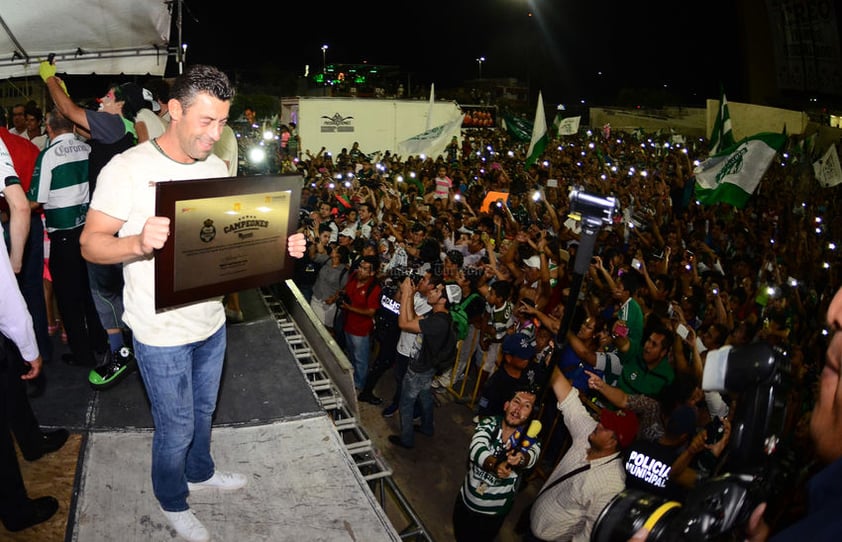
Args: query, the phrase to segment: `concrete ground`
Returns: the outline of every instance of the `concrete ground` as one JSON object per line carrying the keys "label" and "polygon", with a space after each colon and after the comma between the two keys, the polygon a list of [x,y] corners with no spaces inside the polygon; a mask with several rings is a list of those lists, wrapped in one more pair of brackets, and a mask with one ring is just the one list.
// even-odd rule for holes
{"label": "concrete ground", "polygon": [[[250,472],[250,486],[240,495],[191,496],[191,502],[219,540],[253,541],[322,540],[328,542],[350,540],[373,542],[396,539],[404,520],[391,503],[383,509],[339,443],[311,390],[286,355],[286,345],[253,296],[243,295],[245,323],[229,326],[229,349],[215,422],[214,453],[221,467]],[[36,528],[19,533],[7,533],[0,525],[0,540],[50,542],[124,539],[128,542],[177,539],[156,508],[148,477],[151,422],[142,383],[136,373],[110,391],[94,392],[86,383],[87,368],[68,366],[58,360],[68,349],[55,337],[54,361],[45,367],[48,380],[45,394],[30,401],[43,427],[68,427],[72,437],[64,448],[31,464],[20,459],[31,497],[51,494],[60,499],[58,516]],[[374,392],[385,400],[381,406],[360,403],[360,422],[376,450],[393,472],[392,477],[434,542],[452,541],[451,511],[465,472],[468,446],[473,430],[473,410],[448,392],[436,393],[435,436],[417,435],[415,449],[395,448],[387,437],[399,431],[399,417],[384,418],[381,414],[395,388],[392,370],[383,375]],[[542,481],[533,479],[520,494],[498,540],[504,542],[521,540],[511,529],[522,508],[530,503]]]}

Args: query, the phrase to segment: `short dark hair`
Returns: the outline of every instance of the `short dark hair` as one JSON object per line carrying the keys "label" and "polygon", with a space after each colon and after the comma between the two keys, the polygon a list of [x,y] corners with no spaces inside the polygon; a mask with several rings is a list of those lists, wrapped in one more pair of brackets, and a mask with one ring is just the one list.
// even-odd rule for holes
{"label": "short dark hair", "polygon": [[534,385],[527,382],[522,382],[524,383],[519,383],[514,387],[509,399],[511,399],[515,397],[517,393],[525,392],[532,394],[536,396],[536,403],[538,398],[538,388]]}
{"label": "short dark hair", "polygon": [[661,325],[655,325],[651,330],[646,338],[654,334],[658,334],[664,337],[660,345],[667,350],[671,350],[674,340],[674,335],[673,331],[666,327]]}
{"label": "short dark hair", "polygon": [[619,280],[624,290],[628,291],[633,295],[638,289],[640,284],[639,275],[637,271],[633,270],[628,270],[622,274],[619,278]]}
{"label": "short dark hair", "polygon": [[490,285],[490,289],[498,296],[506,300],[510,298],[513,286],[510,281],[504,281],[498,280]]}
{"label": "short dark hair", "polygon": [[441,245],[435,238],[428,237],[423,241],[419,247],[419,259],[423,262],[432,264],[441,263]]}
{"label": "short dark hair", "polygon": [[36,118],[40,122],[43,118],[43,114],[40,108],[34,105],[30,105],[25,108],[24,115],[30,115]]}
{"label": "short dark hair", "polygon": [[454,264],[461,268],[464,262],[464,255],[458,250],[453,249],[446,252],[446,257]]}
{"label": "short dark hair", "polygon": [[341,263],[347,263],[349,259],[350,253],[349,249],[345,246],[341,245],[337,245],[330,250],[334,251],[338,251],[340,258]]}
{"label": "short dark hair", "polygon": [[51,130],[57,133],[65,133],[72,132],[74,128],[73,122],[66,118],[55,106],[49,113],[47,120],[47,124]]}
{"label": "short dark hair", "polygon": [[185,73],[176,78],[170,90],[171,97],[179,101],[184,109],[190,108],[199,93],[206,93],[222,101],[229,101],[233,100],[235,92],[228,77],[220,70],[212,66],[198,64],[188,67]]}
{"label": "short dark hair", "polygon": [[170,98],[170,84],[164,79],[157,79],[150,82],[149,87],[154,99],[159,100],[162,102],[168,102]]}

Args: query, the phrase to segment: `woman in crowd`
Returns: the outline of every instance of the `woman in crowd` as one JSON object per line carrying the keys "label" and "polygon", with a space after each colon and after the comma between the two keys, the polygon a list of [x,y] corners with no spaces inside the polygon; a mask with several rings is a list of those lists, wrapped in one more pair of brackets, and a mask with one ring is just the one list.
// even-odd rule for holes
{"label": "woman in crowd", "polygon": [[331,249],[329,261],[322,266],[313,288],[313,294],[310,305],[319,321],[330,330],[332,330],[339,296],[348,280],[348,272],[349,250],[343,246],[335,246]]}

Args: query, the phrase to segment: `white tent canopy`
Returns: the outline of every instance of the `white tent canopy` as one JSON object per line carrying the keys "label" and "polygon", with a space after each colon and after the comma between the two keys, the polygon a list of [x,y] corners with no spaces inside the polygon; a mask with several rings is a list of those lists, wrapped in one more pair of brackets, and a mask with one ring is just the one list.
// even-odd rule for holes
{"label": "white tent canopy", "polygon": [[78,74],[141,74],[163,75],[167,64],[171,16],[169,6],[178,3],[161,0],[1,0],[0,5],[0,78],[37,76],[40,62],[51,53],[55,54],[59,73]]}

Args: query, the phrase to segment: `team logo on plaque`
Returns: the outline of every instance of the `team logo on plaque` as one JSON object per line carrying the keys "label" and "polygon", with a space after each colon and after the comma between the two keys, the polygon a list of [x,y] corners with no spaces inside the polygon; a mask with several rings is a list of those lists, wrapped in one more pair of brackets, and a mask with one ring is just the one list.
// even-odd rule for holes
{"label": "team logo on plaque", "polygon": [[214,239],[216,235],[216,229],[214,223],[212,219],[209,218],[204,221],[203,226],[200,231],[199,237],[203,242],[208,243]]}

